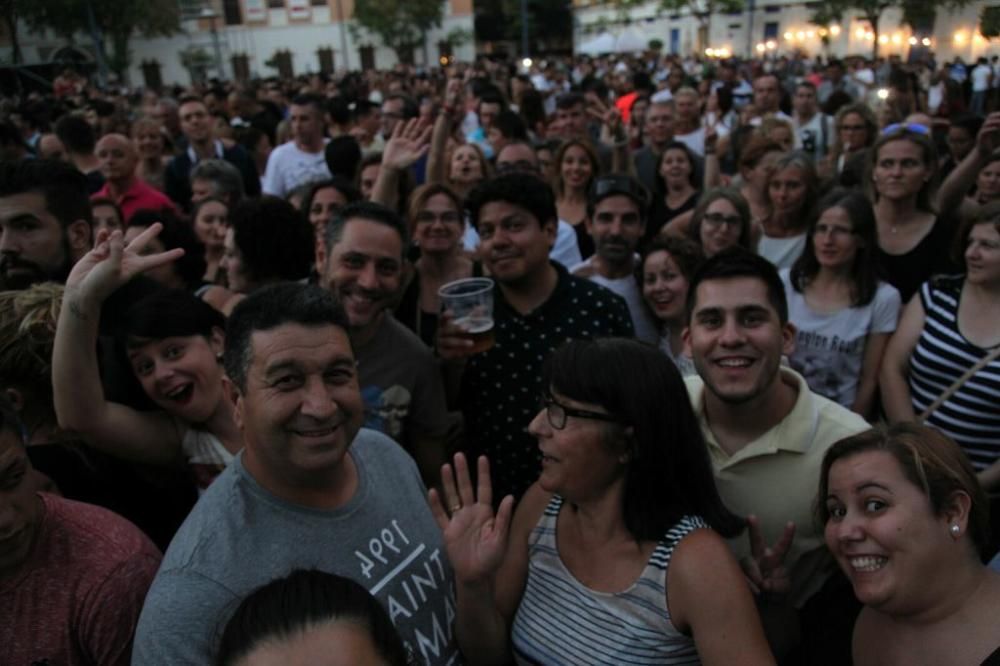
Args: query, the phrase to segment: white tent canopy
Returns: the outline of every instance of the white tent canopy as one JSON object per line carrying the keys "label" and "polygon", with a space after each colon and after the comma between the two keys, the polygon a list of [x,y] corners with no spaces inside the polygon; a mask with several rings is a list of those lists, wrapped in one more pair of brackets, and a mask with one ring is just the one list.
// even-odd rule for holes
{"label": "white tent canopy", "polygon": [[620,53],[625,53],[640,52],[646,50],[648,46],[649,39],[645,33],[636,26],[633,25],[626,27],[618,37],[615,43],[615,52]]}
{"label": "white tent canopy", "polygon": [[586,55],[597,56],[603,54],[616,52],[616,40],[614,36],[607,32],[605,32],[592,39],[582,44],[577,47],[577,52]]}

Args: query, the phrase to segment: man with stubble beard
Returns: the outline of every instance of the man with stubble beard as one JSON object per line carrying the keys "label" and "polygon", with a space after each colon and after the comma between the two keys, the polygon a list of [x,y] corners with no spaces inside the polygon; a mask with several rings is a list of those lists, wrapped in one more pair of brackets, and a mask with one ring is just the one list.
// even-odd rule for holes
{"label": "man with stubble beard", "polygon": [[91,248],[92,230],[87,178],[70,164],[60,161],[38,159],[0,163],[0,289],[22,289],[36,283],[48,281],[64,282],[74,263]]}

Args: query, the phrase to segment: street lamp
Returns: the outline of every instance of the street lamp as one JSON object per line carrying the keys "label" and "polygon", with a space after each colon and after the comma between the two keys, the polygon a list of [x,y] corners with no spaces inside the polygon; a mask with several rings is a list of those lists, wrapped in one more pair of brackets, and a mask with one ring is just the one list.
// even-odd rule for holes
{"label": "street lamp", "polygon": [[218,15],[211,7],[204,7],[199,14],[200,18],[205,19],[209,21],[210,31],[212,37],[215,65],[217,76],[220,81],[225,79],[221,49],[219,37],[215,22]]}

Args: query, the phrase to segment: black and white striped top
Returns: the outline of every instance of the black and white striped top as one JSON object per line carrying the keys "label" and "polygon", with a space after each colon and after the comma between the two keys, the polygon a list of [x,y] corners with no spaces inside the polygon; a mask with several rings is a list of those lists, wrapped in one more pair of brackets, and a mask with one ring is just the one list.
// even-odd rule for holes
{"label": "black and white striped top", "polygon": [[[918,416],[927,408],[971,367],[990,351],[974,345],[959,332],[957,319],[963,276],[936,279],[923,284],[919,293],[926,315],[924,327],[910,360],[909,384],[914,411]],[[1000,457],[1000,359],[995,359],[968,380],[927,418],[926,422],[952,438],[962,447],[977,471],[984,469]]]}
{"label": "black and white striped top", "polygon": [[652,553],[640,577],[626,590],[616,593],[597,592],[581,584],[563,564],[557,549],[556,526],[563,499],[555,495],[532,532],[529,542],[529,568],[527,584],[515,617],[511,634],[517,664],[656,664],[667,665],[700,663],[693,639],[679,632],[672,623],[666,603],[666,576],[672,553],[682,538],[695,530],[709,527],[699,516],[686,516],[670,529]]}

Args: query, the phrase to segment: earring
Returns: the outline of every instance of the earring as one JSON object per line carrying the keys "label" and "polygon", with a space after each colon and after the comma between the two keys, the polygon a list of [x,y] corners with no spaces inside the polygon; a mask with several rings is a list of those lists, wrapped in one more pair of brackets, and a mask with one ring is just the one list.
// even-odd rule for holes
{"label": "earring", "polygon": [[961,532],[961,527],[957,524],[952,524],[949,529],[953,537],[958,537]]}

